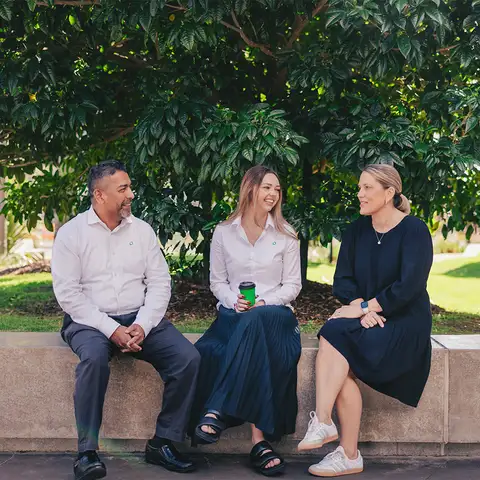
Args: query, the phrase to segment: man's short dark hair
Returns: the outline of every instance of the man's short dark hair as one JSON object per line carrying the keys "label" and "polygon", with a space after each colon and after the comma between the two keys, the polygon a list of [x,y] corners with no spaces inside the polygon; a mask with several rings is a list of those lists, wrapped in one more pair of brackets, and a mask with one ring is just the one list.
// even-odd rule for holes
{"label": "man's short dark hair", "polygon": [[92,197],[98,181],[103,178],[114,175],[118,171],[127,172],[125,165],[121,162],[114,160],[108,160],[100,163],[92,167],[89,172],[88,179],[88,190],[90,197]]}

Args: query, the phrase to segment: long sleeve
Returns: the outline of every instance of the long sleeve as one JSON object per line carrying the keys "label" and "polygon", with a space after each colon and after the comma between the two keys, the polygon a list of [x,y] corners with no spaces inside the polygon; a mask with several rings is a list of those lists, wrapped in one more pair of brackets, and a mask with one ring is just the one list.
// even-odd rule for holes
{"label": "long sleeve", "polygon": [[433,259],[433,247],[431,235],[427,227],[422,221],[416,219],[415,225],[409,228],[404,237],[401,252],[401,273],[399,279],[379,293],[376,298],[382,309],[382,315],[387,317],[404,308],[426,289],[428,277]]}
{"label": "long sleeve", "polygon": [[289,238],[287,247],[283,257],[282,285],[280,289],[274,292],[263,295],[261,299],[264,299],[266,305],[286,305],[294,300],[300,292],[302,287],[301,278],[301,271],[300,252],[298,240],[293,238]]}
{"label": "long sleeve", "polygon": [[147,259],[145,277],[146,292],[144,305],[140,308],[134,323],[140,325],[143,329],[145,333],[145,337],[150,333],[151,329],[157,326],[161,321],[165,314],[170,300],[171,292],[171,279],[166,261],[162,253],[156,236],[152,228]]}
{"label": "long sleeve", "polygon": [[230,288],[227,268],[226,264],[221,230],[217,227],[214,232],[212,238],[210,256],[210,289],[219,302],[227,308],[233,309],[238,297]]}
{"label": "long sleeve", "polygon": [[109,339],[119,326],[119,324],[105,313],[101,312],[85,295],[82,291],[82,287],[80,282],[82,270],[80,258],[78,254],[75,250],[75,236],[66,234],[61,228],[56,237],[53,248],[51,265],[54,291],[57,300],[62,309],[71,317],[74,322],[92,327],[100,331]]}
{"label": "long sleeve", "polygon": [[361,297],[355,277],[354,265],[355,243],[353,230],[354,226],[352,225],[348,227],[343,236],[333,282],[333,295],[341,301],[344,305],[348,305],[352,301]]}

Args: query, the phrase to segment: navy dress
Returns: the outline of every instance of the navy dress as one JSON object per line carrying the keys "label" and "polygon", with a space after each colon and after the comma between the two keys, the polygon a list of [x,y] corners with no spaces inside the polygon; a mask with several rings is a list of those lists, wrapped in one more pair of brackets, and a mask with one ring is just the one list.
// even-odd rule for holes
{"label": "navy dress", "polygon": [[328,321],[317,334],[323,337],[346,358],[354,375],[373,389],[395,398],[410,406],[417,406],[429,375],[431,359],[431,333],[432,321],[430,300],[426,288],[433,257],[432,239],[426,224],[414,216],[406,216],[398,225],[384,235],[379,245],[372,224],[371,217],[361,217],[348,228],[343,238],[335,274],[333,290],[335,296],[345,305],[358,298],[369,299],[376,298],[383,310],[381,314],[387,319],[384,328],[377,326],[367,329],[361,326],[359,319],[338,318]]}

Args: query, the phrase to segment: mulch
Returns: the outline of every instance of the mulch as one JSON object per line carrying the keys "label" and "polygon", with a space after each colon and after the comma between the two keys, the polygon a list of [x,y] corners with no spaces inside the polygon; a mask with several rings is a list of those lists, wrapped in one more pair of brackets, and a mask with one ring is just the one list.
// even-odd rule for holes
{"label": "mulch", "polygon": [[[185,280],[176,280],[173,287],[171,299],[166,317],[173,321],[189,322],[188,320],[213,318],[216,314],[216,300],[208,286]],[[321,323],[331,315],[341,304],[332,294],[332,285],[308,281],[294,304],[297,318],[300,324],[311,323]],[[18,268],[11,268],[0,271],[0,275],[18,275],[30,273],[50,272],[50,265],[40,262]],[[54,297],[41,305],[32,305],[35,311],[24,312],[40,315],[50,315],[63,314]],[[432,313],[436,314],[447,312],[440,307],[432,305]]]}

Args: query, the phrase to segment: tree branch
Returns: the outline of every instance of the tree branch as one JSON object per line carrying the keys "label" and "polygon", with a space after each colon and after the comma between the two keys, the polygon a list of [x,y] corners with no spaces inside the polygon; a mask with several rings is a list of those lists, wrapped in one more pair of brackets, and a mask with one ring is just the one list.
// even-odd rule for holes
{"label": "tree branch", "polygon": [[166,3],[165,6],[174,10],[179,11],[187,11],[188,9],[186,7],[174,5]]}
{"label": "tree branch", "polygon": [[[286,45],[287,48],[292,48],[294,43],[300,36],[302,32],[308,24],[310,20],[307,15],[297,15],[294,22],[292,34],[289,39]],[[328,6],[328,0],[320,0],[312,11],[311,16],[313,18],[324,9]]]}
{"label": "tree branch", "polygon": [[456,44],[454,45],[453,45],[439,49],[437,52],[443,54],[447,53],[451,50],[459,46],[460,45]]}
{"label": "tree branch", "polygon": [[232,10],[231,14],[233,22],[234,22],[235,26],[221,20],[221,24],[230,29],[238,33],[246,44],[251,47],[260,49],[262,52],[271,57],[276,57],[273,53],[268,47],[268,46],[264,44],[260,44],[253,41],[246,35],[243,29],[239,23],[234,11]]}
{"label": "tree branch", "polygon": [[[53,5],[66,6],[83,6],[100,5],[100,0],[55,0]],[[51,6],[46,2],[38,1],[40,2],[36,2],[37,7],[38,6]]]}
{"label": "tree branch", "polygon": [[133,132],[134,128],[134,126],[130,126],[121,130],[114,135],[104,140],[104,143],[109,143],[114,141]]}

